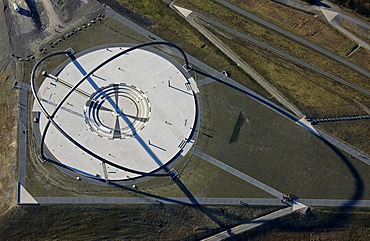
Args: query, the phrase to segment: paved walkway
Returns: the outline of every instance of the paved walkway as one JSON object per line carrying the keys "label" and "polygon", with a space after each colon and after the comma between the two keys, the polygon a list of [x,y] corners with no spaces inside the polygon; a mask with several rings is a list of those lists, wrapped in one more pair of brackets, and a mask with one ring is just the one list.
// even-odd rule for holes
{"label": "paved walkway", "polygon": [[332,52],[325,49],[311,42],[280,27],[265,20],[261,19],[261,18],[242,9],[224,0],[214,0],[224,6],[238,13],[255,22],[264,26],[280,33],[300,43],[325,55],[330,58],[339,62],[360,73],[367,77],[370,77],[370,72],[367,70]]}
{"label": "paved walkway", "polygon": [[[186,197],[135,197],[101,197],[88,196],[84,197],[33,197],[40,204],[155,204],[153,203],[162,204],[178,204],[191,205],[195,204]],[[197,203],[201,205],[240,205],[251,206],[255,205],[262,206],[284,206],[278,198],[195,198]],[[342,199],[301,199],[299,200],[311,207],[318,207],[322,206],[331,207],[341,207],[346,206],[350,201],[353,207],[370,207],[370,200],[357,200],[356,202],[352,202],[352,200]]]}
{"label": "paved walkway", "polygon": [[302,11],[306,13],[314,15],[318,10],[317,9],[318,7],[314,5],[309,4],[305,4],[305,2],[292,0],[272,0],[272,1],[289,7],[297,10]]}
{"label": "paved walkway", "polygon": [[24,186],[26,182],[26,170],[27,148],[27,140],[28,110],[28,95],[29,85],[25,84],[21,84],[20,88],[19,103],[19,128],[18,149],[18,153],[19,151],[18,158],[19,163],[18,168],[18,182],[22,184]]}
{"label": "paved walkway", "polygon": [[[367,42],[360,39],[353,34],[348,31],[337,23],[336,19],[339,18],[340,18],[341,15],[339,13],[328,10],[324,8],[321,8],[322,13],[323,13],[327,20],[330,24],[341,32],[345,35],[350,38],[354,41],[360,44],[360,45],[368,50],[370,50],[370,46]],[[351,21],[351,20],[347,18],[347,19]],[[357,23],[357,22],[358,21],[354,22]]]}
{"label": "paved walkway", "polygon": [[288,109],[298,116],[303,117],[303,115],[298,108],[288,101],[285,96],[281,93],[273,86],[262,76],[256,71],[245,61],[240,58],[237,53],[229,49],[220,41],[213,35],[207,30],[196,22],[194,20],[192,14],[191,16],[192,11],[173,5],[187,21],[212,43],[222,52],[227,56],[263,88],[269,93],[274,96],[275,99]]}
{"label": "paved walkway", "polygon": [[188,199],[188,197],[145,197],[147,196],[139,197],[98,197],[88,196],[86,197],[35,197],[38,203],[43,204],[108,204],[152,204],[156,203],[161,204],[175,204],[192,205],[195,203],[203,205],[255,205],[278,206],[282,206],[281,201],[275,198],[195,198],[195,202]]}
{"label": "paved walkway", "polygon": [[323,131],[319,129],[317,129],[317,131],[321,137],[333,145],[342,150],[366,164],[369,165],[370,165],[370,157],[364,154],[348,145],[339,140]]}
{"label": "paved walkway", "polygon": [[[253,91],[230,78],[223,75],[220,77],[212,78],[242,92],[261,104],[267,107],[281,115],[300,125],[306,129],[316,135],[316,133],[312,131],[312,128],[304,123],[300,122],[298,117],[295,116],[263,97],[253,92]],[[122,23],[145,36],[150,36],[154,38],[158,41],[165,41],[158,36],[150,32],[119,14],[114,11],[109,7],[106,13],[116,19]],[[369,157],[366,156],[352,148],[340,141],[334,138],[327,134],[322,137],[335,146],[341,149],[346,151],[350,151],[349,154],[357,157],[362,161],[370,160]],[[209,74],[211,76],[220,76],[221,73],[213,68],[192,56],[187,54],[189,60],[193,65],[198,67]],[[317,131],[321,134],[324,133],[321,131]],[[364,158],[361,157],[364,156]]]}
{"label": "paved walkway", "polygon": [[362,27],[367,29],[370,30],[370,24],[367,23],[363,21],[349,16],[342,13],[339,13],[340,17],[343,18],[344,18],[356,24],[361,26]]}
{"label": "paved walkway", "polygon": [[322,75],[335,81],[345,85],[366,95],[370,96],[370,91],[357,85],[351,83],[345,80],[327,72],[313,65],[307,63],[301,60],[272,47],[271,46],[251,37],[233,29],[212,19],[206,17],[198,13],[193,12],[193,15],[210,24],[218,27],[243,39],[254,44],[259,47],[267,50],[281,57],[291,61],[299,65],[318,73]]}
{"label": "paved walkway", "polygon": [[288,208],[281,209],[261,217],[254,220],[248,223],[243,224],[239,225],[227,230],[216,234],[210,237],[203,239],[203,241],[216,241],[223,240],[225,239],[244,232],[255,228],[262,225],[271,220],[285,216],[293,212],[293,211],[292,207],[286,207]]}
{"label": "paved walkway", "polygon": [[[214,77],[216,76],[220,76],[221,72],[216,70],[203,62],[188,54],[187,55],[190,63],[198,67],[203,70],[202,74],[208,73],[208,77],[211,77],[216,80],[229,86],[230,87],[242,92],[261,104],[269,108],[287,118],[293,120],[291,121],[298,122],[299,118],[279,106],[275,104],[263,97],[257,94],[248,88],[242,85],[230,78],[223,75],[220,77]],[[153,37],[157,41],[166,41],[161,38],[129,20],[121,15],[120,15],[110,8],[107,9],[107,14],[129,27],[141,34],[145,36],[150,36],[152,37],[147,39],[152,39]]]}
{"label": "paved walkway", "polygon": [[[40,204],[67,203],[107,203],[134,204],[157,203],[166,203],[171,204],[178,203],[191,204],[188,198],[184,197],[175,198],[156,197],[158,198],[148,197],[34,197]],[[240,205],[240,201],[246,205],[282,205],[279,199],[257,198],[195,198],[199,204],[210,205],[214,204],[221,205]],[[299,119],[274,104],[233,80],[225,76],[221,75],[222,76],[217,78],[217,81],[222,81],[227,85],[240,91],[242,91],[253,99],[280,114],[293,121],[297,121]],[[109,14],[113,17],[142,34],[156,38],[158,41],[163,40],[157,36],[139,26],[108,8],[107,14]],[[347,200],[308,199],[302,199],[303,202],[308,205],[319,206],[341,206],[349,201]],[[220,72],[207,65],[193,57],[188,55],[190,62],[213,76],[220,76]],[[364,207],[370,207],[370,200],[363,200],[355,203],[355,206]],[[340,148],[346,147],[346,145],[337,140],[332,143]],[[275,193],[275,196],[281,193],[271,188],[271,192]],[[250,181],[258,181],[252,178]],[[330,143],[332,139],[328,138]],[[262,186],[266,184],[261,183]],[[269,189],[268,185],[266,188]]]}
{"label": "paved walkway", "polygon": [[310,206],[318,206],[337,207],[343,207],[348,205],[349,203],[351,206],[352,207],[370,207],[370,200],[356,200],[338,199],[301,199],[299,200]]}
{"label": "paved walkway", "polygon": [[243,180],[249,183],[254,186],[255,186],[272,195],[280,199],[283,197],[283,193],[282,193],[263,183],[253,178],[222,162],[200,151],[196,149],[193,148],[189,151],[193,154],[203,159],[220,168]]}
{"label": "paved walkway", "polygon": [[215,81],[214,79],[210,78],[205,78],[203,79],[202,79],[198,81],[197,82],[197,86],[200,87],[204,85],[206,85]]}

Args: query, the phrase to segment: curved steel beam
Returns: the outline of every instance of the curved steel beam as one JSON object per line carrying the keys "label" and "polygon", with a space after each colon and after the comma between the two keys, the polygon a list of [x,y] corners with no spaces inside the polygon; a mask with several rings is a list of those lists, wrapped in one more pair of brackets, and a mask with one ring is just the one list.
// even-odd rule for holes
{"label": "curved steel beam", "polygon": [[[95,72],[110,62],[119,57],[136,49],[143,48],[148,46],[157,45],[166,45],[174,48],[178,50],[182,55],[185,61],[186,68],[190,70],[193,68],[189,64],[188,58],[183,50],[175,44],[167,42],[151,42],[137,45],[124,50],[117,54],[104,61],[88,73],[75,85],[71,88],[59,103],[56,108],[51,115],[50,115],[41,102],[41,101],[37,95],[35,84],[35,75],[38,68],[44,61],[50,58],[59,55],[68,54],[70,53],[66,51],[54,53],[44,57],[37,62],[32,71],[31,76],[31,86],[34,97],[42,111],[48,120],[42,135],[40,146],[42,158],[48,160],[48,158],[44,153],[44,143],[47,132],[51,124],[65,137],[75,145],[87,153],[91,156],[101,161],[121,170],[136,174],[150,176],[167,176],[170,174],[160,174],[143,172],[121,166],[110,161],[89,150],[89,149],[79,143],[64,131],[54,120],[55,116],[63,104],[76,89]],[[153,172],[157,171],[163,167],[163,166],[153,171]],[[71,170],[72,169],[65,165],[65,167]]]}

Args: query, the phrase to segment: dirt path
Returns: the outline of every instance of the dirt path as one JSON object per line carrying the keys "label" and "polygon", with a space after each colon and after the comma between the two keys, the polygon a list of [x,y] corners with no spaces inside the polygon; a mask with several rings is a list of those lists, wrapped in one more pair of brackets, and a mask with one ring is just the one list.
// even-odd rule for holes
{"label": "dirt path", "polygon": [[48,18],[48,24],[47,31],[51,34],[55,33],[56,29],[61,25],[61,22],[52,5],[51,0],[42,0],[42,3],[44,7],[45,13],[47,14]]}

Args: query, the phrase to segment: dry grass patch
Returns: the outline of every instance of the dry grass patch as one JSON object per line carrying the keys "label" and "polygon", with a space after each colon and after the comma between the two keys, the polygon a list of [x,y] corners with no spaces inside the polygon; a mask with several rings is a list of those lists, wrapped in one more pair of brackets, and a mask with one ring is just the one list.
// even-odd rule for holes
{"label": "dry grass patch", "polygon": [[276,210],[276,208],[236,206],[200,206],[157,205],[64,205],[26,206],[15,209],[0,221],[0,235],[3,240],[117,240],[142,240],[146,241],[171,240],[197,240],[232,226],[248,221]]}
{"label": "dry grass patch", "polygon": [[154,23],[156,23],[146,28],[150,31],[158,35],[167,41],[175,43],[187,52],[216,69],[220,71],[226,70],[230,72],[232,78],[247,86],[258,93],[267,96],[266,92],[234,64],[205,38],[200,34],[176,12],[169,8],[167,4],[161,1],[156,1],[146,0],[142,1],[118,0],[121,4],[137,13],[139,13],[150,20]]}
{"label": "dry grass patch", "polygon": [[[31,162],[27,164],[27,189],[35,196],[132,196],[137,195],[125,189],[113,188],[105,185],[99,186],[79,182],[66,175],[52,165],[48,163],[41,164],[37,157],[39,150],[38,144],[31,137],[29,154]],[[182,168],[180,163],[175,165],[176,169],[181,169],[181,178],[189,189],[193,192],[195,196],[199,195],[204,196],[222,196],[247,197],[256,196],[263,197],[267,195],[256,188],[250,187],[244,182],[207,163],[198,160],[194,157],[189,161],[185,161],[189,164]],[[141,36],[114,19],[107,17],[101,22],[97,23],[86,29],[84,29],[73,36],[57,44],[55,48],[48,48],[48,52],[62,51],[71,46],[77,53],[85,49],[101,44],[122,42],[129,43],[140,43],[147,40],[146,36]],[[154,178],[137,184],[140,190],[153,194],[176,197],[184,195],[177,185],[167,177],[163,178]],[[222,60],[224,58],[213,52],[209,55],[205,54],[213,50],[207,46],[202,50],[204,55],[211,63],[216,58],[220,58],[220,62],[215,62],[215,64],[224,66],[233,77],[239,77],[243,83],[248,83],[249,79],[238,68]],[[65,56],[61,56],[45,62],[41,69],[50,72],[68,58]],[[189,35],[180,44],[192,43],[193,38],[192,28],[183,28],[179,34]],[[225,185],[231,185],[231,182],[235,187],[242,188],[246,191],[236,192],[235,189],[226,188]],[[169,33],[170,30],[160,25],[152,26],[157,31],[163,28],[164,32]],[[25,68],[25,72],[30,72],[30,67],[33,63],[27,62]],[[215,170],[214,174],[208,176],[204,176],[209,169]],[[217,173],[223,176],[228,176],[227,181],[217,176]],[[38,78],[38,84],[42,84],[43,78]],[[192,169],[191,167],[199,164],[200,168]],[[181,38],[177,34],[176,38]],[[34,102],[31,98],[30,103]],[[256,85],[252,81],[252,85]],[[198,174],[202,171],[202,175]]]}
{"label": "dry grass patch", "polygon": [[[202,87],[201,91],[207,90],[209,101],[210,118],[206,132],[214,137],[212,138],[202,135],[199,139],[209,139],[204,152],[231,166],[284,193],[293,193],[301,198],[330,198],[337,199],[354,197],[367,200],[370,196],[370,166],[351,158],[339,150],[328,145],[310,132],[262,105],[257,103],[241,93],[219,83],[212,83]],[[241,112],[244,117],[244,123],[240,128],[238,140],[234,142],[229,142],[237,120]]]}
{"label": "dry grass patch", "polygon": [[[345,56],[348,52],[355,44],[353,41],[328,24],[325,18],[320,18],[291,8],[274,2],[269,0],[259,1],[254,0],[252,1],[241,1],[231,0],[230,2],[250,12],[257,14],[262,18],[307,39],[312,42],[321,46],[342,56]],[[370,64],[369,61],[364,62],[359,58],[353,58],[352,61],[368,69],[370,68]],[[349,28],[356,30],[357,33],[362,35],[366,33],[363,29],[355,28],[349,23],[352,26]],[[370,51],[363,57],[370,58]],[[349,22],[347,19],[343,21]]]}
{"label": "dry grass patch", "polygon": [[370,34],[369,30],[349,20],[345,18],[341,18],[338,20],[336,20],[340,25],[360,38],[368,42],[369,43],[370,38]]}
{"label": "dry grass patch", "polygon": [[17,107],[17,99],[18,95],[16,91],[12,89],[14,79],[12,72],[11,66],[7,66],[0,74],[0,109],[1,123],[0,138],[1,142],[0,147],[0,215],[2,214],[11,208],[16,204],[16,179],[17,175],[16,171],[17,163],[17,129],[18,112]]}
{"label": "dry grass patch", "polygon": [[319,124],[319,127],[330,133],[337,138],[345,142],[351,146],[353,146],[357,149],[369,155],[370,155],[370,120],[359,120],[357,121],[336,122],[334,123],[325,123]]}
{"label": "dry grass patch", "polygon": [[[370,88],[370,83],[362,75],[343,65],[311,49],[301,45],[294,41],[272,30],[263,27],[226,8],[208,0],[203,1],[177,1],[180,5],[201,13],[220,22],[229,26],[234,29],[257,39],[262,42],[274,47],[284,52],[322,69],[327,72],[338,76],[350,82],[366,88]],[[347,53],[353,46],[353,44],[346,46],[344,52]]]}
{"label": "dry grass patch", "polygon": [[[363,106],[359,104],[352,99],[358,96],[357,92],[352,92],[342,86],[335,83],[331,80],[322,76],[303,69],[285,60],[275,56],[270,53],[248,44],[244,41],[236,37],[228,38],[214,32],[221,41],[227,46],[238,53],[240,57],[252,66],[259,73],[263,76],[288,98],[294,104],[308,116],[316,117],[321,116],[327,116],[344,115],[364,113]],[[369,99],[360,95],[360,100],[366,104]],[[342,89],[346,94],[340,94]]]}

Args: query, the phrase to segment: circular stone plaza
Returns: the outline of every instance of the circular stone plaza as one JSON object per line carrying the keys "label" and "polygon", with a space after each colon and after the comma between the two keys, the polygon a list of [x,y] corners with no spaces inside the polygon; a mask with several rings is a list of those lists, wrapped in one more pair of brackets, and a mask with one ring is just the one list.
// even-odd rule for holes
{"label": "circular stone plaza", "polygon": [[61,54],[67,54],[68,60],[51,72],[38,67],[46,58],[55,57],[50,55],[39,61],[34,68],[32,82],[33,90],[37,89],[34,85],[34,76],[37,68],[45,76],[42,83],[34,93],[33,117],[36,137],[40,140],[42,148],[41,159],[48,160],[75,172],[77,176],[83,176],[103,180],[121,181],[146,176],[165,175],[169,172],[168,165],[187,153],[194,141],[195,131],[199,122],[198,105],[198,89],[194,80],[188,73],[188,64],[185,56],[186,63],[184,67],[164,53],[145,45],[157,45],[153,43],[140,46],[118,45],[100,46],[75,55],[71,49]]}

